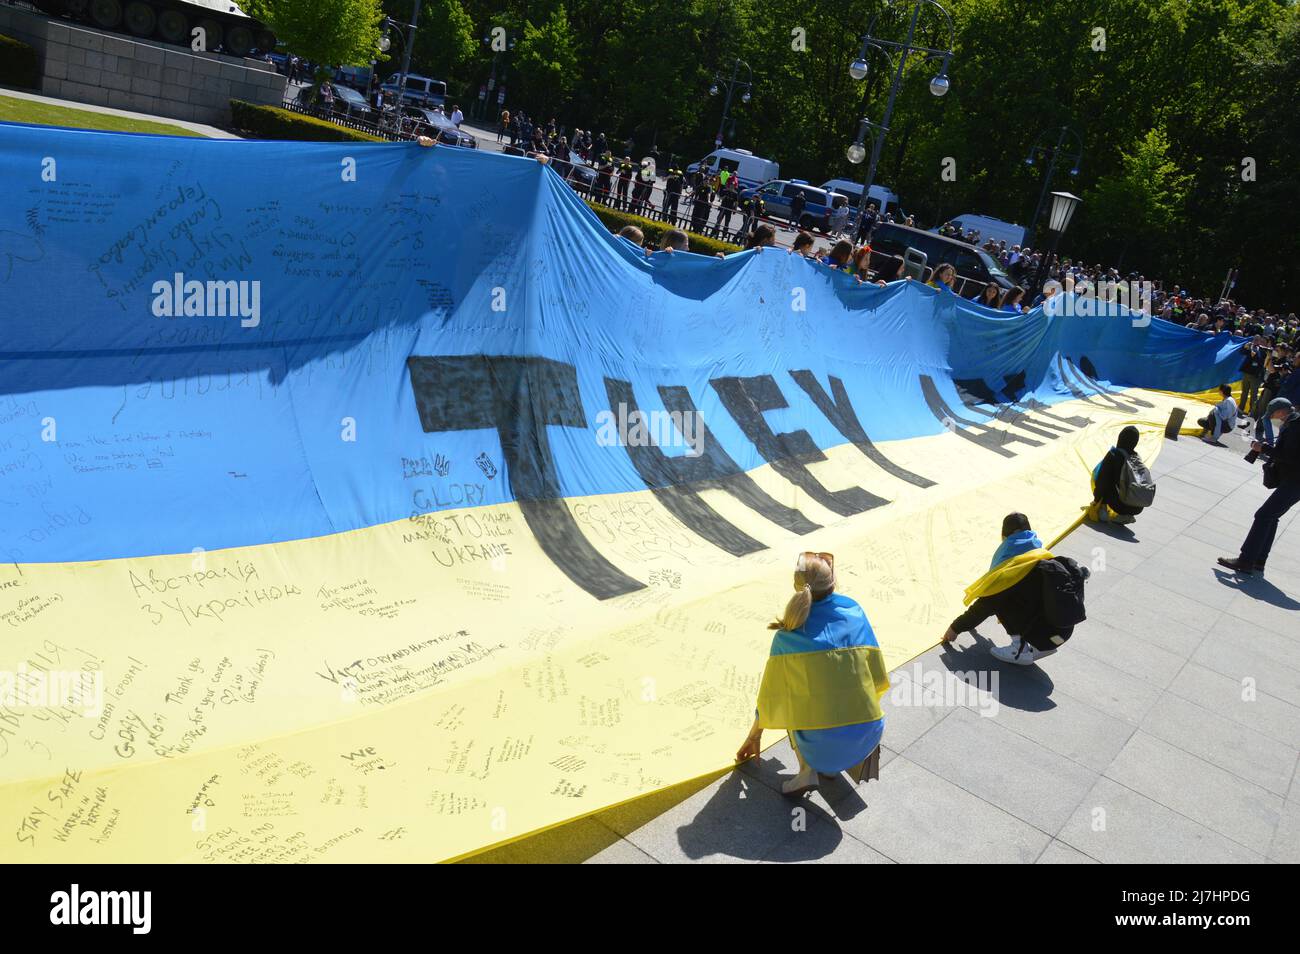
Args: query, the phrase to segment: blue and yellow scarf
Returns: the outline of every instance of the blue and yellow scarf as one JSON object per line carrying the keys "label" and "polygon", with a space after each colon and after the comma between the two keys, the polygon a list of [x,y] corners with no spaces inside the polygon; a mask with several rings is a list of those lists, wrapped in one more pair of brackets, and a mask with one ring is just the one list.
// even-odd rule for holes
{"label": "blue and yellow scarf", "polygon": [[1010,588],[1021,581],[1041,559],[1053,559],[1053,554],[1044,548],[1036,533],[1031,530],[1017,532],[1004,539],[993,555],[989,571],[968,587],[963,596],[964,605],[969,605],[979,598],[996,594]]}

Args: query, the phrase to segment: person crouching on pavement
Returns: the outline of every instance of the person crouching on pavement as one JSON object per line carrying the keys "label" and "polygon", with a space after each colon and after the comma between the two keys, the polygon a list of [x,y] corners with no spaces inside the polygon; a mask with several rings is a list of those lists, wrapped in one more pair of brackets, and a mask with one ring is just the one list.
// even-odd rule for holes
{"label": "person crouching on pavement", "polygon": [[1010,646],[992,648],[992,656],[1004,662],[1027,666],[1055,652],[1072,634],[1073,626],[1054,626],[1047,618],[1043,582],[1038,572],[1041,561],[1053,560],[1053,554],[1044,547],[1024,514],[1012,513],[1005,517],[1002,526],[1002,542],[995,552],[988,572],[966,590],[963,601],[970,608],[954,620],[942,637],[942,644],[952,643],[962,633],[973,629],[993,615],[1013,639]]}
{"label": "person crouching on pavement", "polygon": [[1267,406],[1266,415],[1277,432],[1276,441],[1271,444],[1260,441],[1252,442],[1252,453],[1266,458],[1263,467],[1264,486],[1274,491],[1258,510],[1237,558],[1218,557],[1219,564],[1242,575],[1263,572],[1274,541],[1279,521],[1300,499],[1300,415],[1289,400],[1275,397]]}
{"label": "person crouching on pavement", "polygon": [[835,593],[834,556],[828,553],[803,552],[798,559],[794,575],[794,593],[780,618],[768,626],[776,631],[760,687],[754,725],[736,757],[738,762],[758,756],[763,728],[787,730],[799,764],[798,774],[783,783],[783,793],[796,798],[819,786],[819,774],[834,775],[846,770],[855,782],[878,777],[880,744],[885,724],[880,700],[889,687],[883,656],[863,608],[852,599]]}
{"label": "person crouching on pavement", "polygon": [[[1110,449],[1093,471],[1093,500],[1085,518],[1091,522],[1131,523],[1149,503],[1140,503],[1135,494],[1140,494],[1144,486],[1154,495],[1154,485],[1136,450],[1140,435],[1137,428],[1131,425],[1121,430],[1115,447]],[[1146,481],[1145,485],[1134,481],[1133,474],[1137,474]]]}
{"label": "person crouching on pavement", "polygon": [[1201,440],[1216,444],[1223,433],[1231,433],[1236,424],[1238,409],[1235,401],[1232,397],[1232,387],[1223,383],[1219,388],[1222,399],[1205,418],[1198,419],[1197,423],[1202,427]]}

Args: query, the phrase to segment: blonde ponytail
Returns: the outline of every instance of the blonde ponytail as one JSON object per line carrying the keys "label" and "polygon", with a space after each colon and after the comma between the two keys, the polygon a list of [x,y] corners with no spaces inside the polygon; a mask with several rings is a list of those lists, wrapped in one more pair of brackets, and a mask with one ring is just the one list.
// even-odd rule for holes
{"label": "blonde ponytail", "polygon": [[794,631],[800,629],[807,620],[813,600],[811,587],[805,583],[788,602],[782,617],[769,624],[768,628],[772,630],[779,630]]}
{"label": "blonde ponytail", "polygon": [[807,620],[814,600],[823,599],[834,591],[835,579],[833,554],[805,552],[798,559],[794,576],[795,595],[789,600],[783,614],[767,627],[772,630],[796,631],[803,627]]}

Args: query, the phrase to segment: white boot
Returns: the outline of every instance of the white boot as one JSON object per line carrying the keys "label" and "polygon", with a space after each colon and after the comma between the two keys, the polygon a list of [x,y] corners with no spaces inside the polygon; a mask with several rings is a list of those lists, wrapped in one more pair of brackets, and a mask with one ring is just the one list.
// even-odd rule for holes
{"label": "white boot", "polygon": [[817,789],[819,784],[819,775],[816,770],[801,763],[801,769],[797,774],[783,783],[782,788],[783,794],[790,797],[800,797],[810,791]]}
{"label": "white boot", "polygon": [[796,747],[793,732],[787,734],[798,761],[799,770],[797,774],[783,783],[782,788],[783,794],[790,797],[801,797],[809,791],[816,789],[819,783],[819,775],[817,771],[806,763]]}

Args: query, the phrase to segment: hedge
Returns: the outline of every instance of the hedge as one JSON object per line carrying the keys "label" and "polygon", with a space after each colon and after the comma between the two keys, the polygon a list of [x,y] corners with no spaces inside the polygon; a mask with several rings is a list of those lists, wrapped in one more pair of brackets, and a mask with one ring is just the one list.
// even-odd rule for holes
{"label": "hedge", "polygon": [[[615,232],[628,225],[636,226],[643,232],[647,240],[655,247],[659,247],[663,235],[674,227],[669,224],[620,211],[587,200],[588,204],[605,225]],[[689,250],[700,254],[713,255],[720,252],[726,254],[741,250],[739,246],[687,231],[689,242]]]}
{"label": "hedge", "polygon": [[385,142],[382,138],[334,124],[335,123],[276,107],[259,105],[233,99],[230,103],[233,127],[260,138],[286,140],[342,142]]}
{"label": "hedge", "polygon": [[40,88],[41,78],[38,55],[34,48],[13,38],[0,34],[0,86],[4,86],[35,90]]}

